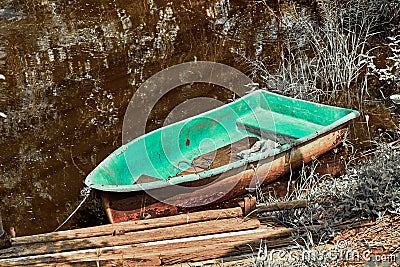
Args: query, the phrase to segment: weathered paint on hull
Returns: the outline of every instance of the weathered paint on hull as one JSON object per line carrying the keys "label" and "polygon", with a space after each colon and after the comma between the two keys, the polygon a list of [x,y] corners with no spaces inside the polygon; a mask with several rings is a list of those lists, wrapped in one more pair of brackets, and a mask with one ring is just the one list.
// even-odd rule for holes
{"label": "weathered paint on hull", "polygon": [[[163,188],[165,195],[165,201],[159,202],[144,192],[122,193],[111,193],[101,192],[107,215],[111,223],[115,223],[124,221],[175,215],[182,211],[195,209],[206,204],[221,202],[241,195],[247,192],[246,188],[255,187],[255,173],[257,173],[257,177],[264,177],[259,184],[266,184],[274,181],[292,169],[299,167],[304,163],[307,163],[337,146],[346,138],[347,132],[347,127],[336,129],[289,150],[268,158],[259,161],[257,165],[253,166],[245,170],[232,170],[227,173],[228,177],[224,179],[211,184],[207,187],[190,192],[172,196],[168,196],[168,188]],[[227,194],[226,188],[232,188]],[[192,186],[196,182],[185,185]]]}

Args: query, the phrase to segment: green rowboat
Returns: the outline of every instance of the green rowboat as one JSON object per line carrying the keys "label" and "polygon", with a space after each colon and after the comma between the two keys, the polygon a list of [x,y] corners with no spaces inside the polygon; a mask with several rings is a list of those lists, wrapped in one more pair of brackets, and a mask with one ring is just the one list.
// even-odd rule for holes
{"label": "green rowboat", "polygon": [[[263,90],[257,90],[235,101],[215,109],[153,131],[139,137],[120,147],[105,159],[86,177],[85,184],[90,187],[105,192],[124,192],[147,191],[184,184],[203,185],[210,181],[223,183],[225,179],[252,171],[251,176],[263,177],[261,183],[269,182],[286,172],[290,168],[311,160],[341,143],[346,135],[347,122],[360,115],[357,111],[290,98]],[[225,151],[223,157],[219,157],[217,151]],[[240,184],[239,178],[234,181]],[[268,140],[268,144],[260,142]],[[259,148],[254,149],[255,143]],[[244,187],[252,185],[247,183]]]}

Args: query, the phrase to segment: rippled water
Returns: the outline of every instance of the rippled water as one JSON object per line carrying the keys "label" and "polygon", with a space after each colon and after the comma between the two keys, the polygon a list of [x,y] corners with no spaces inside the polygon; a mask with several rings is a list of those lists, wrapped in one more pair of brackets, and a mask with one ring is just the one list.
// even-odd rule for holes
{"label": "rippled water", "polygon": [[[273,68],[277,66],[282,23],[264,7],[249,1],[211,0],[171,1],[143,0],[139,1],[63,0],[58,1],[46,0],[33,2],[4,0],[0,3],[0,75],[0,110],[6,117],[0,117],[0,176],[1,210],[5,227],[15,227],[18,235],[39,233],[53,230],[73,210],[80,198],[79,193],[86,175],[106,156],[121,145],[121,130],[124,113],[130,99],[140,84],[152,75],[165,68],[179,63],[196,60],[204,60],[225,63],[249,74],[249,70],[236,53],[243,52],[255,58],[261,58]],[[160,101],[149,119],[148,130],[160,127],[167,114],[179,103],[188,98],[199,96],[213,97],[225,102],[232,97],[230,93],[211,86],[201,85],[188,88],[178,88]],[[92,225],[105,222],[100,203],[93,200],[70,222],[69,227]],[[269,1],[273,8],[276,1]]]}
{"label": "rippled water", "polygon": [[[224,63],[246,71],[241,64],[235,61],[235,51],[246,51],[258,56],[265,55],[267,49],[269,57],[274,57],[270,50],[279,49],[273,43],[278,37],[278,22],[262,9],[258,10],[246,1],[231,3],[227,1],[107,1],[44,1],[39,2],[7,1],[0,2],[0,73],[6,78],[0,80],[0,109],[7,117],[1,118],[0,193],[2,199],[1,209],[6,227],[15,226],[18,235],[38,233],[53,230],[76,206],[85,176],[107,155],[121,144],[122,119],[127,105],[134,92],[145,79],[165,68],[183,62],[197,60],[206,60]],[[183,99],[201,95],[211,96],[226,102],[231,95],[204,85],[193,87],[189,94],[186,89],[179,88],[157,106],[148,125],[149,130],[161,126],[167,112]],[[76,217],[70,225],[84,225],[104,222],[100,205],[88,207]]]}

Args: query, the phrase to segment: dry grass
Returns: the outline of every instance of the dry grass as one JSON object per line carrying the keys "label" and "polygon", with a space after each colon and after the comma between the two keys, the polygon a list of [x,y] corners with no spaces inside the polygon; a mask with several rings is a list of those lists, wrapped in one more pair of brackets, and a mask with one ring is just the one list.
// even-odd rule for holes
{"label": "dry grass", "polygon": [[[307,199],[310,203],[307,208],[281,211],[261,214],[264,216],[276,216],[282,224],[299,230],[292,237],[298,245],[288,251],[306,252],[313,255],[289,264],[291,266],[331,266],[337,262],[326,256],[326,250],[321,251],[321,247],[335,240],[346,237],[346,233],[337,232],[334,227],[349,220],[355,221],[368,219],[380,221],[387,220],[399,221],[400,207],[398,200],[400,196],[400,154],[399,147],[386,145],[381,145],[376,148],[373,158],[361,165],[350,168],[344,176],[337,178],[328,176],[320,177],[316,174],[314,165],[303,167],[300,177],[296,180],[292,192],[284,197],[283,200]],[[276,259],[267,258],[269,250],[264,245],[252,259],[253,266],[282,266],[282,262]],[[263,197],[268,203],[282,200],[269,195]],[[307,230],[306,226],[321,225],[317,230]]]}
{"label": "dry grass", "polygon": [[[273,73],[262,60],[252,60],[245,56],[245,62],[252,67],[253,74],[267,84],[271,90],[287,95],[310,100],[338,103],[362,109],[364,100],[369,97],[368,79],[372,76],[376,77],[398,87],[399,77],[399,41],[400,1],[352,0],[343,5],[333,1],[323,1],[319,6],[323,24],[320,25],[310,16],[295,12],[287,29],[287,38],[283,45],[279,68]],[[349,167],[346,175],[336,178],[328,176],[320,177],[315,171],[315,165],[305,166],[296,181],[291,192],[281,200],[272,195],[265,195],[261,198],[267,203],[285,200],[306,199],[311,203],[307,208],[266,213],[261,216],[276,216],[281,223],[299,230],[292,237],[297,241],[297,246],[284,251],[313,252],[315,257],[289,262],[285,260],[268,258],[268,248],[263,246],[251,257],[252,266],[337,266],[337,260],[333,261],[320,250],[321,246],[344,239],[352,239],[352,231],[337,232],[334,226],[350,220],[375,220],[379,223],[376,227],[364,228],[364,232],[357,232],[361,239],[354,239],[359,247],[362,238],[368,238],[368,234],[374,228],[375,240],[381,240],[380,233],[389,238],[393,237],[387,232],[382,231],[383,227],[388,226],[388,222],[397,222],[392,230],[397,231],[399,223],[400,207],[400,147],[378,144],[369,156],[371,158],[360,165]],[[378,68],[374,63],[374,51],[370,43],[379,39],[388,40],[388,55],[385,68]],[[323,225],[316,231],[309,231],[306,226]],[[342,260],[341,265],[350,265],[351,261]],[[399,238],[395,236],[388,244],[392,244]]]}
{"label": "dry grass", "polygon": [[389,27],[393,27],[394,21],[398,21],[398,8],[400,4],[395,4],[387,1],[365,0],[359,1],[351,0],[344,4],[340,1],[319,1],[318,9],[321,20],[320,24],[312,15],[297,10],[295,5],[284,17],[287,25],[285,29],[286,37],[282,45],[279,67],[276,71],[271,71],[269,66],[260,59],[251,59],[247,56],[243,56],[245,63],[252,67],[254,77],[259,78],[272,90],[286,95],[309,100],[344,104],[349,107],[358,106],[361,110],[363,102],[368,96],[368,80],[366,74],[367,68],[373,58],[374,46],[370,44],[373,39],[382,35],[381,30],[387,32]]}

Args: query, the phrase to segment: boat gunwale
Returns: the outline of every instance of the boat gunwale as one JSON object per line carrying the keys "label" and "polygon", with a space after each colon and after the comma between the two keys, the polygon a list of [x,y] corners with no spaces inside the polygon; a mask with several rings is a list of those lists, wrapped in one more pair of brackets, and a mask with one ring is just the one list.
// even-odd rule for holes
{"label": "boat gunwale", "polygon": [[[215,169],[207,170],[197,173],[171,177],[164,180],[155,181],[141,184],[118,185],[88,184],[87,181],[90,174],[86,177],[85,184],[88,186],[96,190],[112,192],[127,192],[144,191],[176,185],[187,182],[191,182],[212,177],[231,170],[240,168],[252,163],[282,154],[292,149],[300,146],[306,143],[324,135],[341,126],[360,115],[358,111],[340,107],[331,106],[310,101],[298,99],[294,100],[309,103],[323,107],[327,107],[347,110],[349,113],[339,119],[317,131],[288,143],[271,150],[266,151],[216,168]],[[192,119],[206,115],[209,113],[227,107],[224,105],[217,108],[197,115],[155,130],[130,141],[131,142],[136,141],[147,136],[147,135],[156,131],[161,131],[167,127],[172,127],[178,123],[183,123]],[[240,98],[242,101],[253,95],[268,93],[282,98],[293,99],[292,98],[264,90],[257,90]],[[112,155],[118,155],[126,150],[129,143],[122,146],[105,159],[103,162]]]}

